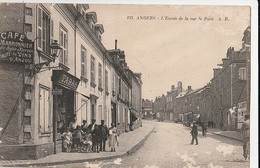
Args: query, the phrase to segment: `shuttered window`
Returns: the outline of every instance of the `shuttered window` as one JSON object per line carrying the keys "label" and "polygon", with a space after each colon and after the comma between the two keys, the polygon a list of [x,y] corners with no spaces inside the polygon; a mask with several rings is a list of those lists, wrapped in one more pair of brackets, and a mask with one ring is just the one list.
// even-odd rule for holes
{"label": "shuttered window", "polygon": [[50,102],[50,93],[49,89],[48,89],[44,87],[40,87],[39,104],[39,124],[40,132],[43,133],[47,132],[51,132],[51,119]]}

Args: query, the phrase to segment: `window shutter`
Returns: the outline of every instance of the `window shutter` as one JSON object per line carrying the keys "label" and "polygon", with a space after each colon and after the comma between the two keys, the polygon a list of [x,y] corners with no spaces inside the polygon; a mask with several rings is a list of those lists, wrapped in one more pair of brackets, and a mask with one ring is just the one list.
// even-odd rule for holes
{"label": "window shutter", "polygon": [[50,54],[50,49],[49,45],[50,47],[51,33],[51,21],[49,17],[47,19],[46,34],[47,34],[46,39],[46,50],[47,54]]}
{"label": "window shutter", "polygon": [[68,65],[68,39],[67,41],[68,38],[66,33],[64,33],[64,37],[65,43],[64,41],[65,44],[64,45],[65,51],[64,55],[65,59],[65,65]]}
{"label": "window shutter", "polygon": [[38,14],[37,21],[38,25],[37,26],[37,48],[40,50],[42,50],[42,40],[41,42],[42,38],[42,9],[40,8],[36,9],[38,10]]}

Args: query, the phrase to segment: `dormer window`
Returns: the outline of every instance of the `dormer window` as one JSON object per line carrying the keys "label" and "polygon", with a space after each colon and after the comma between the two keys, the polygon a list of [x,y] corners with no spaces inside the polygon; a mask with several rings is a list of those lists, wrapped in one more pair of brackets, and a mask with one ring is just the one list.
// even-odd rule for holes
{"label": "dormer window", "polygon": [[102,24],[96,24],[95,27],[95,33],[97,37],[101,42],[101,39],[102,41],[101,36],[104,32],[104,29]]}
{"label": "dormer window", "polygon": [[97,21],[97,16],[95,12],[88,12],[86,15],[87,22],[89,26],[93,31],[94,33],[95,31],[95,24]]}

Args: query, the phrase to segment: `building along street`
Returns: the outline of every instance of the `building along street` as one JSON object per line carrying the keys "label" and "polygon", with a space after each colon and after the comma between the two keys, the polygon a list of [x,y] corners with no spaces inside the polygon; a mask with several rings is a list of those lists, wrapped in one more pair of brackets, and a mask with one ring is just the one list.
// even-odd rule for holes
{"label": "building along street", "polygon": [[93,162],[87,162],[75,164],[60,165],[54,167],[66,167],[105,168],[115,167],[116,168],[122,167],[127,168],[202,168],[245,168],[249,167],[249,161],[244,159],[242,153],[242,142],[230,139],[209,133],[208,133],[206,138],[202,137],[200,130],[198,138],[199,145],[190,145],[191,138],[190,131],[191,129],[180,124],[169,122],[145,121],[146,122],[153,122],[155,129],[154,131],[136,153],[125,157],[108,160]]}

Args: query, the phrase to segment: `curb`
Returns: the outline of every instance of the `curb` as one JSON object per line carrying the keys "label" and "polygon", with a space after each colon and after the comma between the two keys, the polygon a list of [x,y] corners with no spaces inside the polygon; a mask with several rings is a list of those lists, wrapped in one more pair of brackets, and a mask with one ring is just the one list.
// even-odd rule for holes
{"label": "curb", "polygon": [[18,164],[14,164],[0,165],[0,167],[25,167],[38,166],[51,166],[55,165],[70,164],[75,163],[90,162],[104,160],[114,159],[117,158],[127,156],[136,152],[143,144],[148,138],[154,130],[154,126],[151,131],[139,142],[129,150],[126,152],[120,154],[109,156],[102,157],[96,158],[87,159],[75,160],[63,161],[47,163],[34,163],[26,164],[28,163]]}
{"label": "curb", "polygon": [[152,133],[154,131],[154,127],[139,143],[134,146],[129,150],[126,152],[126,155],[130,155],[136,152],[144,143]]}
{"label": "curb", "polygon": [[242,142],[243,142],[243,140],[231,137],[224,135],[219,134],[212,132],[212,134],[220,136],[234,140],[236,140]]}

